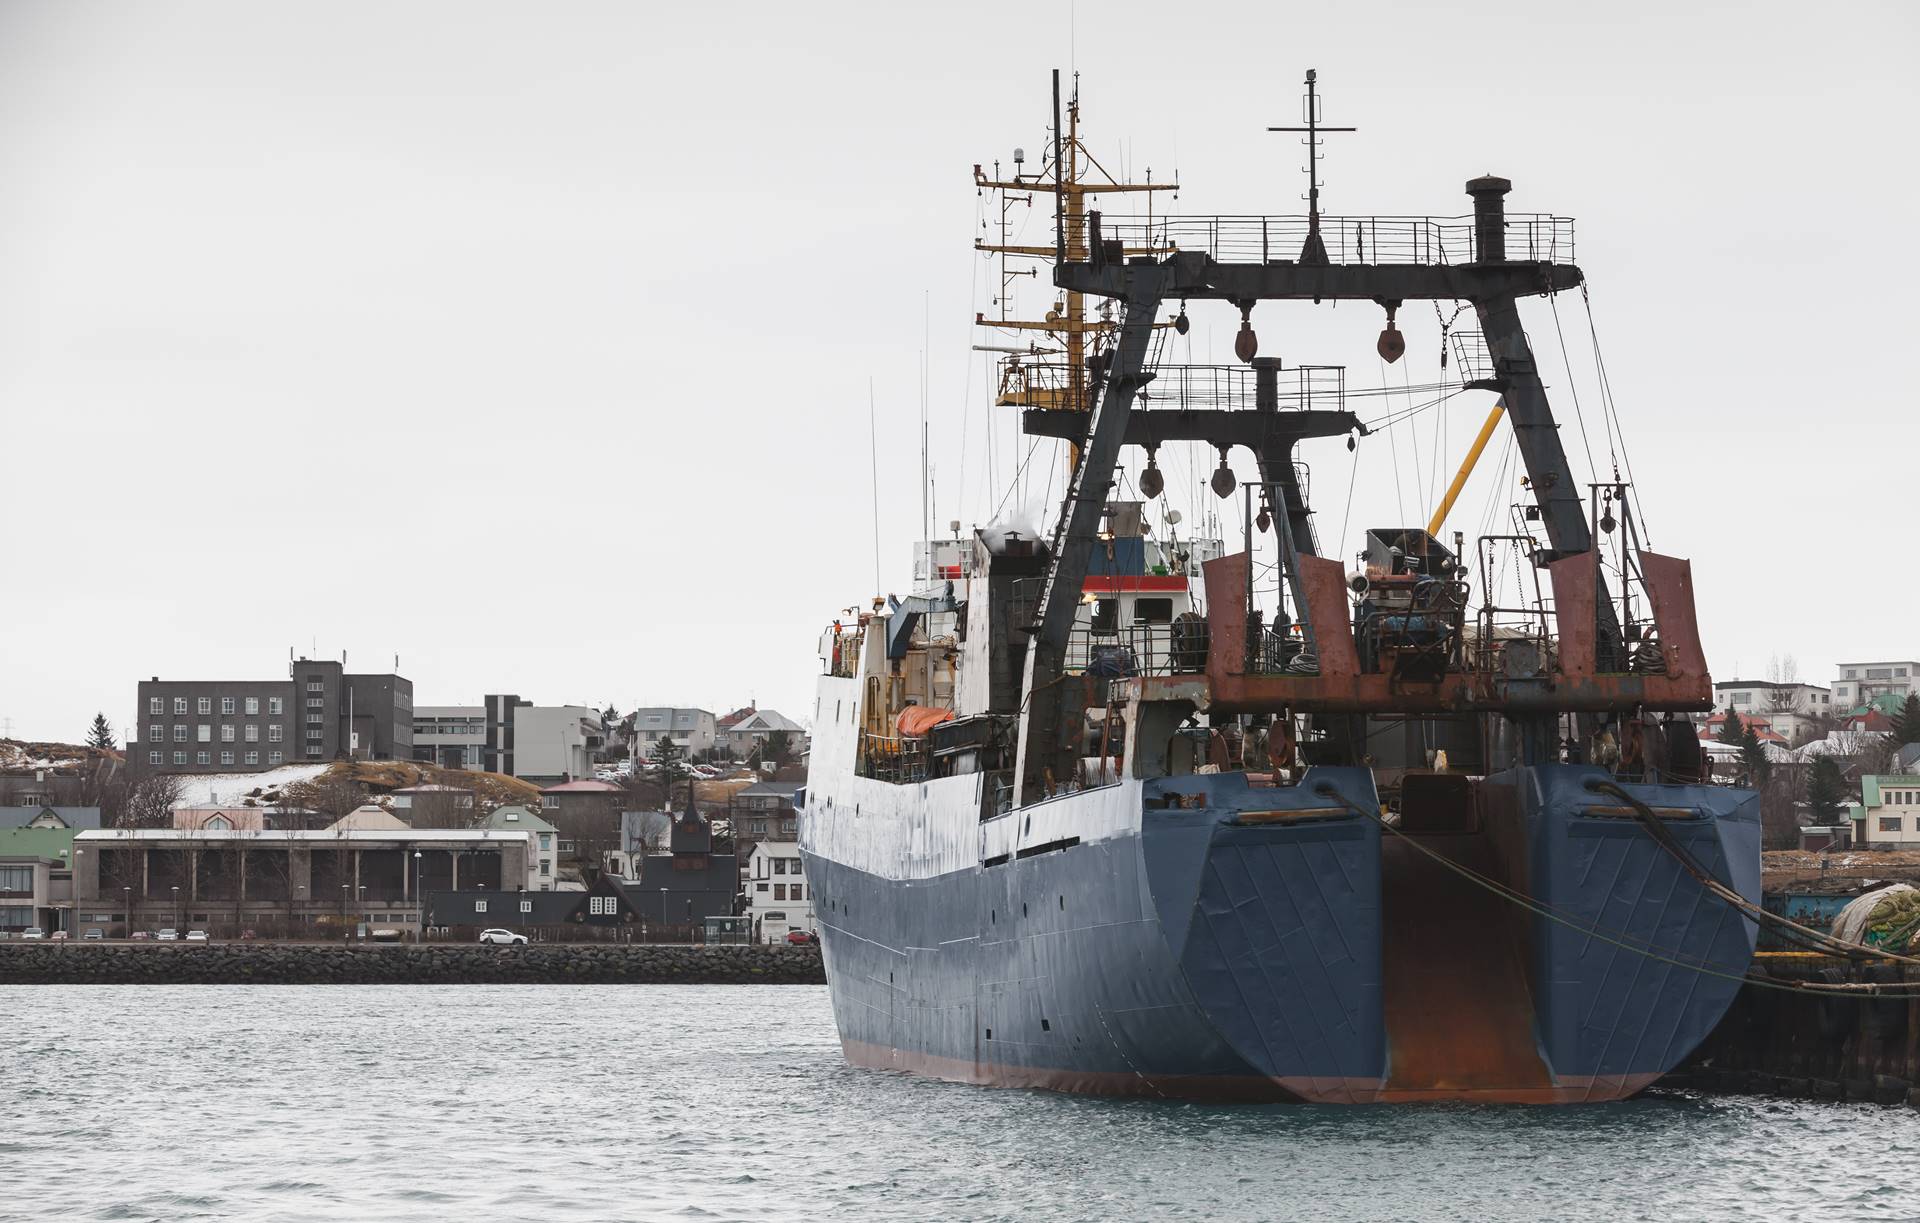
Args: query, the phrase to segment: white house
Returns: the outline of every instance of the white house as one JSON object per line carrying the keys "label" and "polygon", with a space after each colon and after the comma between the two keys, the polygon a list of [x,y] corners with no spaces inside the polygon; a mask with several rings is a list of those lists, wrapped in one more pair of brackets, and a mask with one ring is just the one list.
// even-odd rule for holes
{"label": "white house", "polygon": [[686,757],[709,751],[716,745],[715,717],[711,712],[698,708],[642,707],[633,713],[633,739],[631,750],[635,756],[644,759],[649,755],[652,745],[664,737],[672,739]]}
{"label": "white house", "polygon": [[1805,683],[1762,680],[1734,680],[1714,683],[1714,705],[1717,710],[1731,710],[1745,719],[1753,715],[1764,719],[1791,743],[1800,743],[1814,734],[1819,720],[1833,714],[1833,694],[1825,687]]}
{"label": "white house", "polygon": [[783,942],[791,930],[816,932],[812,887],[805,878],[798,845],[794,842],[762,841],[754,847],[748,862],[748,914],[759,941],[769,943]]}
{"label": "white house", "polygon": [[1847,815],[1853,822],[1854,846],[1859,847],[1871,846],[1911,848],[1920,847],[1920,775],[1867,775],[1862,778],[1862,803],[1849,805]]}
{"label": "white house", "polygon": [[1878,662],[1841,663],[1838,667],[1831,693],[1837,712],[1844,712],[1868,703],[1876,696],[1891,692],[1902,697],[1914,690],[1913,685],[1920,677],[1920,660],[1891,660]]}
{"label": "white house", "polygon": [[792,757],[797,760],[801,753],[805,730],[800,724],[774,710],[753,708],[722,731],[725,742],[735,757],[743,759],[750,755],[756,747],[777,731],[786,732]]}

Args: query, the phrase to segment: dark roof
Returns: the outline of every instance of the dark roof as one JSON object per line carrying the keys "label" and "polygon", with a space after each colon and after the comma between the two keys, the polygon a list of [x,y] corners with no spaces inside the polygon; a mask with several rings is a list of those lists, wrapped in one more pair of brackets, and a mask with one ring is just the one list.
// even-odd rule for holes
{"label": "dark roof", "polygon": [[96,830],[101,828],[101,809],[97,807],[80,807],[45,805],[0,808],[0,828],[23,828],[44,811],[52,811],[71,830]]}

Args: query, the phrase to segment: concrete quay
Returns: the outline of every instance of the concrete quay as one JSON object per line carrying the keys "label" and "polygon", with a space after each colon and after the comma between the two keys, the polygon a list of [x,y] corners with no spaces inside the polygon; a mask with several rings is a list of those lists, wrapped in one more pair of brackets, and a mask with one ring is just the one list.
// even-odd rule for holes
{"label": "concrete quay", "polygon": [[202,946],[117,944],[101,946],[46,944],[0,947],[0,985],[41,984],[777,984],[818,985],[826,981],[818,946],[711,946],[597,944],[538,944],[508,948],[465,944],[379,945],[228,943]]}

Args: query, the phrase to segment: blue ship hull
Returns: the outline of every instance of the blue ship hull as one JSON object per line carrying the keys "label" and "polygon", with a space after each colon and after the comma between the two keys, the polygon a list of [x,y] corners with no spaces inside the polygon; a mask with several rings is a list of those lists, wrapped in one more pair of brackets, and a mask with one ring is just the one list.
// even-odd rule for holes
{"label": "blue ship hull", "polygon": [[[1295,788],[1250,787],[1240,773],[1172,777],[1143,783],[1136,827],[1083,843],[1064,837],[927,877],[891,878],[841,862],[804,841],[840,1036],[850,1062],[972,1082],[1110,1094],[1350,1103],[1448,1099],[1547,1103],[1623,1098],[1677,1065],[1709,1032],[1732,1001],[1754,948],[1755,926],[1709,893],[1637,823],[1583,784],[1610,775],[1589,766],[1523,767],[1481,782],[1465,830],[1414,836],[1382,831],[1377,798],[1367,769],[1313,769]],[[1749,899],[1759,900],[1759,817],[1753,794],[1713,786],[1629,785],[1698,861]],[[1535,912],[1495,893],[1499,885],[1529,899]],[[1031,807],[998,818],[1033,824]]]}

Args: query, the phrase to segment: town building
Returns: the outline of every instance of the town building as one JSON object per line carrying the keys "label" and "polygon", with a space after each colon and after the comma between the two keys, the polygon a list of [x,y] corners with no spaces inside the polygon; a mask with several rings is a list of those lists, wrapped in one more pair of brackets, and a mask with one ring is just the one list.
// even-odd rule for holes
{"label": "town building", "polygon": [[580,780],[543,787],[541,800],[542,814],[557,830],[562,846],[560,853],[561,862],[577,874],[584,875],[600,868],[605,854],[620,847],[620,812],[625,803],[626,793],[620,786],[596,780]]}
{"label": "town building", "polygon": [[757,942],[782,943],[791,931],[817,932],[812,889],[806,878],[797,842],[765,841],[756,845],[748,861],[747,908]]}
{"label": "town building", "polygon": [[636,875],[614,879],[650,929],[671,937],[682,935],[691,940],[697,930],[704,929],[708,918],[734,916],[738,911],[740,892],[740,863],[734,852],[716,852],[710,824],[695,812],[685,812],[672,821],[666,853],[644,854],[636,860]]}
{"label": "town building", "polygon": [[289,663],[289,679],[244,681],[151,679],[138,684],[137,716],[129,727],[127,764],[133,774],[259,771],[289,763],[343,759],[412,759],[412,682],[396,674],[350,674],[339,661],[296,658]]}
{"label": "town building", "polygon": [[326,829],[103,829],[73,833],[74,875],[84,924],[113,924],[112,934],[153,927],[204,928],[223,938],[248,930],[299,937],[332,936],[362,923],[418,928],[420,896],[426,891],[518,887],[535,852],[533,834],[489,829],[411,829],[377,808],[361,808]]}
{"label": "town building", "polygon": [[1852,845],[1859,848],[1920,848],[1920,775],[1897,774],[1893,775],[1867,775],[1862,778],[1862,802],[1849,805],[1848,815],[1853,827]]}
{"label": "town building", "polygon": [[633,732],[629,750],[637,760],[646,761],[656,743],[663,739],[671,739],[688,758],[711,751],[717,744],[716,718],[711,712],[699,708],[644,707],[636,710],[632,716]]}
{"label": "town building", "polygon": [[1764,718],[1789,744],[1798,744],[1818,736],[1824,728],[1824,721],[1833,715],[1832,694],[1828,688],[1811,684],[1762,680],[1715,682],[1715,709],[1723,711],[1731,710],[1745,719],[1754,716]]}
{"label": "town building", "polygon": [[67,828],[18,827],[0,829],[0,931],[12,935],[35,927],[47,932],[62,929],[73,930],[71,857],[76,833]]}
{"label": "town building", "polygon": [[435,783],[425,783],[393,789],[387,796],[392,810],[410,826],[418,828],[438,827],[445,828],[468,827],[474,825],[475,795],[472,789]]}
{"label": "town building", "polygon": [[805,783],[789,781],[762,781],[741,789],[732,795],[727,816],[744,869],[758,843],[768,840],[790,842],[797,840],[796,798]]}
{"label": "town building", "polygon": [[785,734],[788,746],[788,758],[798,760],[802,754],[806,730],[798,723],[774,710],[763,710],[750,706],[746,709],[729,714],[720,733],[722,743],[736,759],[746,759],[764,746],[769,738],[776,733]]}
{"label": "town building", "polygon": [[607,734],[601,712],[582,705],[540,706],[512,694],[490,694],[480,706],[422,706],[415,712],[412,759],[446,768],[500,773],[535,782],[565,781],[590,775],[604,755]]}
{"label": "town building", "polygon": [[187,805],[173,808],[173,828],[185,831],[219,831],[235,829],[261,830],[271,826],[269,809],[256,806]]}
{"label": "town building", "polygon": [[535,854],[528,859],[527,875],[523,887],[528,892],[553,891],[558,880],[561,845],[561,839],[558,828],[524,805],[506,805],[489,812],[476,826],[507,832],[524,832],[533,835]]}
{"label": "town building", "polygon": [[77,762],[70,768],[33,768],[0,774],[0,807],[50,807],[59,808],[82,805],[99,781],[108,780],[121,765],[116,757],[90,762]]}
{"label": "town building", "polygon": [[1840,663],[1836,670],[1836,678],[1831,689],[1832,700],[1837,710],[1852,710],[1872,703],[1875,697],[1891,693],[1902,699],[1912,690],[1916,678],[1920,678],[1920,661],[1900,660],[1894,661]]}
{"label": "town building", "polygon": [[474,771],[500,771],[495,766],[502,750],[486,706],[418,706],[415,710],[412,732],[412,758],[418,762],[433,764],[441,768]]}
{"label": "town building", "polygon": [[465,890],[428,892],[427,919],[429,934],[465,941],[475,939],[481,929],[502,928],[538,941],[574,941],[597,938],[639,941],[643,936],[641,915],[625,892],[611,880],[600,881],[583,890],[562,892]]}
{"label": "town building", "polygon": [[591,778],[607,744],[601,712],[585,706],[546,706],[522,705],[514,710],[514,745],[511,775],[538,784]]}

